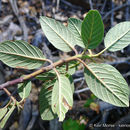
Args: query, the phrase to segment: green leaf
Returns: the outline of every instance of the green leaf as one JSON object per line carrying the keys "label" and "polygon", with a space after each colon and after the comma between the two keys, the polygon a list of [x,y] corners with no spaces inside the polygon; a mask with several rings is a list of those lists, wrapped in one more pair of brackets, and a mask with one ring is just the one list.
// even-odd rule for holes
{"label": "green leaf", "polygon": [[56,75],[53,71],[54,70],[44,73],[41,74],[36,77],[38,79],[42,81],[46,81],[52,79],[53,79],[57,76]]}
{"label": "green leaf", "polygon": [[130,44],[130,22],[122,22],[118,24],[109,30],[105,37],[104,42],[106,48],[108,48],[108,50],[112,52],[117,51],[118,51],[124,48]]}
{"label": "green leaf", "polygon": [[0,127],[3,128],[5,125],[7,121],[11,115],[14,110],[16,106],[14,104],[9,110],[5,116],[0,123]]}
{"label": "green leaf", "polygon": [[53,45],[54,46],[58,49],[62,51],[67,52],[72,51],[72,48],[74,48],[75,44],[76,46],[74,36],[72,34],[67,27],[66,27],[61,23],[53,19],[43,16],[40,19],[40,23],[43,31],[46,36],[48,39]]}
{"label": "green leaf", "polygon": [[68,74],[67,75],[68,80],[69,79],[71,87],[72,93],[74,93],[74,84],[72,75]]}
{"label": "green leaf", "polygon": [[81,31],[81,35],[84,43],[87,49],[95,49],[102,41],[104,34],[104,27],[103,22],[101,16],[97,10],[90,10],[87,14],[82,23]]}
{"label": "green leaf", "polygon": [[4,117],[7,112],[7,108],[4,108],[0,109],[0,120]]}
{"label": "green leaf", "polygon": [[88,100],[87,98],[86,104],[85,102],[84,107],[90,107],[90,105],[93,101],[94,103],[94,100],[90,98]]}
{"label": "green leaf", "polygon": [[59,78],[58,79],[54,85],[52,92],[52,108],[53,112],[57,114],[59,118],[59,121],[63,121],[65,117],[66,112],[70,109],[72,108],[73,102],[73,95],[72,90],[71,88],[69,79],[65,76],[63,75],[59,75]]}
{"label": "green leaf", "polygon": [[45,57],[44,56],[42,53],[42,51],[36,47],[35,47],[31,45],[26,42],[22,41],[6,41],[0,44],[0,60],[2,61],[9,66],[15,68],[16,68],[33,69],[38,68],[42,65],[43,65]]}
{"label": "green leaf", "polygon": [[91,97],[87,99],[85,105],[84,103],[84,107],[90,107],[90,103],[91,105],[92,101],[93,103],[96,98],[96,96],[92,94],[91,93]]}
{"label": "green leaf", "polygon": [[56,116],[52,111],[51,107],[51,103],[52,89],[53,85],[54,87],[55,80],[51,81],[49,81],[43,85],[42,89],[41,89],[39,98],[40,110],[40,114],[42,119],[45,120],[51,120],[55,118]]}
{"label": "green leaf", "polygon": [[79,124],[78,121],[70,119],[69,119],[65,121],[64,120],[63,126],[63,130],[85,130],[85,125],[83,124]]}
{"label": "green leaf", "polygon": [[[78,65],[77,62],[73,61],[72,61],[68,63],[68,71],[66,71],[66,64],[64,64],[61,66],[60,67],[58,66],[55,68],[57,69],[59,73],[64,74],[68,73],[70,75],[74,74],[76,70],[76,66]],[[49,72],[43,73],[37,76],[36,78],[42,81],[46,81],[52,79],[53,79],[57,76],[56,75],[54,70],[50,70]]]}
{"label": "green leaf", "polygon": [[81,37],[81,29],[82,21],[79,19],[73,18],[69,18],[68,23],[68,28],[74,36],[76,41],[76,44],[83,48],[85,48],[84,44]]}
{"label": "green leaf", "polygon": [[24,99],[28,97],[31,91],[32,86],[31,81],[28,82],[27,80],[26,82],[18,84],[18,93],[21,98]]}
{"label": "green leaf", "polygon": [[88,65],[88,69],[85,69],[85,79],[90,89],[94,94],[96,96],[104,101],[117,106],[122,107],[128,107],[129,105],[129,89],[127,84],[125,80],[119,72],[115,68],[110,65],[104,64],[92,63]]}

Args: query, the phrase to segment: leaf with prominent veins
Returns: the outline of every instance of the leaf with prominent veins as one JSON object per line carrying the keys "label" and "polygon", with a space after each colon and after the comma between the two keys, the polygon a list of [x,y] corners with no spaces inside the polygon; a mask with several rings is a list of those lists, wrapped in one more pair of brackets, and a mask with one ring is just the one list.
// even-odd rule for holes
{"label": "leaf with prominent veins", "polygon": [[94,49],[102,42],[104,34],[104,27],[103,22],[101,18],[101,16],[97,10],[90,10],[87,14],[82,23],[81,30],[81,34],[84,44],[87,49]]}
{"label": "leaf with prominent veins", "polygon": [[44,33],[48,39],[53,45],[54,46],[58,49],[62,51],[67,52],[72,51],[75,45],[76,45],[74,36],[73,35],[67,27],[66,27],[61,23],[53,19],[43,16],[40,19],[41,26]]}
{"label": "leaf with prominent veins", "polygon": [[63,121],[65,117],[66,112],[70,109],[72,108],[73,102],[73,94],[70,83],[69,79],[65,76],[63,75],[59,75],[58,79],[54,85],[52,93],[52,108],[53,112],[57,114],[59,118],[59,121]]}
{"label": "leaf with prominent veins", "polygon": [[24,99],[28,97],[31,91],[32,86],[31,81],[26,81],[26,82],[18,84],[18,93],[21,98]]}
{"label": "leaf with prominent veins", "polygon": [[73,18],[69,18],[68,22],[68,26],[67,26],[70,31],[71,31],[75,38],[76,44],[81,47],[84,48],[85,48],[85,46],[82,40],[81,35],[81,29],[82,21],[79,19]]}
{"label": "leaf with prominent veins", "polygon": [[121,50],[130,44],[130,22],[126,21],[127,22],[123,22],[118,24],[109,30],[105,37],[104,42],[106,48],[110,51],[112,51],[112,52]]}
{"label": "leaf with prominent veins", "polygon": [[0,60],[2,61],[9,66],[15,68],[16,68],[33,69],[38,68],[43,65],[44,62],[46,61],[44,55],[43,55],[41,50],[36,47],[33,46],[24,41],[6,41],[0,44]]}
{"label": "leaf with prominent veins", "polygon": [[115,68],[110,65],[104,64],[92,63],[88,65],[87,66],[85,70],[85,79],[90,89],[94,94],[95,95],[99,98],[106,102],[110,103],[117,106],[124,107],[128,107],[129,105],[129,89],[127,84],[125,80],[122,76]]}
{"label": "leaf with prominent veins", "polygon": [[5,125],[7,121],[13,112],[16,107],[14,104],[9,110],[0,123],[0,127],[3,128]]}
{"label": "leaf with prominent veins", "polygon": [[4,108],[0,109],[0,120],[4,117],[7,112],[7,108]]}
{"label": "leaf with prominent veins", "polygon": [[44,83],[42,88],[40,92],[39,98],[40,112],[41,118],[44,120],[51,120],[55,118],[56,117],[58,116],[56,115],[52,112],[51,105],[52,100],[51,102],[52,99],[51,97],[52,95],[52,87],[54,86],[55,80],[51,80],[49,81]]}

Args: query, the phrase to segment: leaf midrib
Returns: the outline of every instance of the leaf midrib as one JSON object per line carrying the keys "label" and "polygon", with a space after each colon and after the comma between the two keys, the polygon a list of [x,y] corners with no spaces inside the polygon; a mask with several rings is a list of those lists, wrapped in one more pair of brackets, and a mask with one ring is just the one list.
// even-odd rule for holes
{"label": "leaf midrib", "polygon": [[92,12],[92,25],[90,31],[91,29],[90,34],[90,35],[88,39],[88,47],[90,45],[92,38],[93,31],[92,33],[93,29],[94,23],[94,14]]}
{"label": "leaf midrib", "polygon": [[129,30],[124,33],[118,38],[112,42],[113,43],[106,48],[110,48],[112,46],[125,35],[130,31],[130,29],[127,29]]}
{"label": "leaf midrib", "polygon": [[3,53],[4,54],[17,56],[30,59],[32,60],[36,60],[45,62],[46,60],[42,58],[34,57],[22,55],[14,53],[7,52],[1,51],[0,52],[1,53]]}
{"label": "leaf midrib", "polygon": [[87,69],[100,81],[103,86],[105,86],[105,88],[106,88],[115,96],[124,104],[127,106],[128,105],[124,103],[126,102],[124,102],[119,98],[121,97],[119,97],[108,87],[107,87],[106,83],[103,82],[100,78],[100,76],[99,78],[87,64]]}
{"label": "leaf midrib", "polygon": [[81,38],[81,34],[79,30],[75,24],[74,24],[72,20],[72,23],[79,34]]}
{"label": "leaf midrib", "polygon": [[[70,44],[60,35],[49,25],[46,21],[44,21],[43,17],[42,19],[44,22],[45,23],[58,35],[70,48],[71,49],[73,50],[73,46],[70,45],[72,44]],[[69,31],[68,29],[67,31]],[[64,25],[63,24],[63,26],[64,26]]]}

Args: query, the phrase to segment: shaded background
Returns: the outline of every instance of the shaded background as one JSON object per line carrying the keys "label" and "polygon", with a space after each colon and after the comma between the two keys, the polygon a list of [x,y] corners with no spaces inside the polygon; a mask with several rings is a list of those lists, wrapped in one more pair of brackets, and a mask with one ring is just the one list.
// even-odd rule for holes
{"label": "shaded background", "polygon": [[[49,43],[42,31],[40,25],[39,21],[39,17],[44,15],[55,19],[62,22],[63,24],[67,25],[67,18],[72,17],[83,19],[86,13],[91,9],[97,9],[100,13],[103,19],[105,29],[105,33],[112,27],[118,23],[124,21],[130,21],[130,0],[0,0],[0,42],[7,40],[23,40],[27,41],[31,44],[40,48],[43,52],[46,57],[51,59],[51,60],[55,61],[68,54],[62,52],[58,50]],[[122,108],[113,106],[98,99],[93,96],[87,87],[86,83],[85,83],[82,69],[79,69],[73,76],[74,81],[75,85],[74,102],[74,106],[72,110],[67,113],[66,120],[64,123],[58,123],[58,120],[56,119],[52,121],[45,121],[41,120],[39,113],[38,98],[41,87],[41,85],[37,79],[33,79],[32,90],[30,95],[25,104],[24,109],[20,114],[16,111],[12,114],[4,130],[62,130],[60,129],[69,130],[82,130],[86,129],[103,130],[111,129],[115,130],[126,129],[130,130],[130,108]],[[94,59],[99,62],[103,60],[103,62],[110,64],[117,68],[122,74],[126,80],[129,85],[130,83],[130,46],[121,51],[115,52],[114,53],[106,52],[99,58]],[[7,66],[0,62],[0,84],[9,80],[14,79],[18,77],[22,74],[27,74],[31,72],[17,69],[13,69]],[[9,99],[6,94],[2,91],[0,91],[0,106],[3,107],[7,103]],[[9,91],[13,93],[13,95],[17,97],[17,88],[18,87],[14,86],[9,87]],[[102,42],[98,48],[93,51],[96,53],[101,51],[104,47]],[[129,126],[120,127],[120,124],[129,124]],[[79,52],[83,50],[81,48],[77,48]],[[112,124],[117,127],[112,128]],[[102,127],[104,123],[106,126]],[[107,125],[110,124],[110,127]]]}

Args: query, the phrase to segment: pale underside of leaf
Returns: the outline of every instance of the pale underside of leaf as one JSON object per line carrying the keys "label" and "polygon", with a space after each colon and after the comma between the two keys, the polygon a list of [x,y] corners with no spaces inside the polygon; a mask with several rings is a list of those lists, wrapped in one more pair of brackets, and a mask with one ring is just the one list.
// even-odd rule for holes
{"label": "pale underside of leaf", "polygon": [[0,109],[0,120],[4,117],[7,112],[7,108],[4,108]]}
{"label": "pale underside of leaf", "polygon": [[18,84],[18,93],[21,98],[24,99],[28,97],[31,91],[32,86],[31,81],[26,81],[26,82]]}
{"label": "pale underside of leaf", "polygon": [[113,67],[109,65],[105,64],[97,64],[93,63],[88,65],[88,69],[85,69],[85,78],[88,85],[88,86],[93,93],[99,98],[106,102],[110,103],[117,106],[124,107],[128,107],[129,105],[129,91],[128,86],[126,82],[120,73]]}
{"label": "pale underside of leaf", "polygon": [[124,22],[117,24],[117,25],[109,30],[105,37],[104,42],[106,49],[107,47],[109,51],[113,51],[112,52],[121,50],[130,44],[130,22]]}
{"label": "pale underside of leaf", "polygon": [[21,41],[6,41],[0,44],[0,60],[3,61],[3,62],[11,67],[16,68],[33,69],[38,68],[45,62],[45,58],[44,55],[43,55],[41,50],[36,47],[33,46],[28,44],[27,42]]}
{"label": "pale underside of leaf", "polygon": [[44,33],[48,39],[53,45],[54,46],[58,49],[62,51],[67,52],[72,51],[72,50],[76,44],[75,45],[75,41],[74,37],[67,27],[66,27],[61,23],[53,19],[46,17],[44,17],[44,16],[40,18],[40,21],[42,29]]}
{"label": "pale underside of leaf", "polygon": [[85,48],[84,44],[81,37],[81,29],[82,21],[80,19],[70,18],[69,17],[68,25],[68,29],[71,31],[75,38],[76,44],[83,48]]}
{"label": "pale underside of leaf", "polygon": [[16,106],[14,104],[9,110],[5,116],[0,123],[0,127],[3,128],[5,125],[10,116],[14,110]]}
{"label": "pale underside of leaf", "polygon": [[51,80],[53,81],[48,81],[48,82],[43,84],[43,88],[41,89],[39,98],[40,110],[40,114],[42,119],[45,120],[51,120],[55,118],[56,116],[53,112],[51,108],[51,100],[52,92],[52,88],[54,85],[55,80]]}
{"label": "pale underside of leaf", "polygon": [[69,80],[68,79],[68,78],[63,75],[60,75],[60,76],[54,85],[52,95],[52,108],[53,112],[57,114],[59,118],[59,121],[63,121],[65,117],[66,112],[70,109],[71,109],[71,108],[73,104],[73,95]]}

